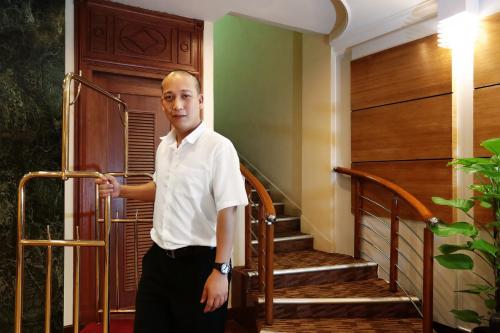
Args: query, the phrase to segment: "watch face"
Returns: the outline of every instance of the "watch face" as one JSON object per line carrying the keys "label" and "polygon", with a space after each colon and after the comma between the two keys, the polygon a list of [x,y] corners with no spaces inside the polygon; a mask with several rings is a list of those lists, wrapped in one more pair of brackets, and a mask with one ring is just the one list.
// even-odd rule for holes
{"label": "watch face", "polygon": [[230,270],[230,266],[228,264],[224,263],[223,263],[220,268],[220,271],[224,274],[228,274]]}

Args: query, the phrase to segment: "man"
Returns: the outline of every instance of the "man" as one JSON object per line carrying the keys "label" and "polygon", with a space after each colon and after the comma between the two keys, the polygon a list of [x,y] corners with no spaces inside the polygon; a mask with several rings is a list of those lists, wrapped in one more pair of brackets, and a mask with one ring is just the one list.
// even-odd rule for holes
{"label": "man", "polygon": [[203,100],[198,80],[188,72],[174,71],[167,75],[162,83],[162,107],[173,129],[162,140],[157,150],[154,180],[144,185],[120,185],[114,177],[107,175],[105,179],[98,180],[100,195],[135,199],[155,202],[153,224],[151,231],[153,245],[143,258],[143,270],[136,299],[135,333],[186,332],[223,332],[227,310],[230,263],[237,206],[248,204],[243,179],[239,170],[239,162],[235,149],[229,140],[207,128],[201,119]]}

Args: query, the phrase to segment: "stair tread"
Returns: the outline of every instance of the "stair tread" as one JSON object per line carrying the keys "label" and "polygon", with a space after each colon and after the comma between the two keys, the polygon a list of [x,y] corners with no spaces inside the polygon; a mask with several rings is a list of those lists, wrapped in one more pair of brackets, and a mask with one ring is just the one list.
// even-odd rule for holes
{"label": "stair tread", "polygon": [[[275,206],[279,206],[278,205],[282,206],[286,204],[283,202],[274,202],[273,200],[272,204]],[[254,203],[252,203],[251,206],[258,207],[260,203],[258,202]]]}
{"label": "stair tread", "polygon": [[320,333],[333,332],[342,333],[359,332],[374,333],[391,332],[395,333],[408,332],[422,332],[422,320],[418,318],[330,318],[326,319],[320,318],[306,319],[275,319],[272,325],[264,325],[259,322],[259,331],[262,333],[268,332],[269,333],[273,332],[288,333],[296,332],[309,333]]}
{"label": "stair tread", "polygon": [[[402,291],[392,292],[389,289],[389,284],[382,279],[367,279],[367,280],[327,283],[316,285],[309,285],[280,288],[276,288],[274,291],[274,298],[344,298],[372,298],[395,297],[407,297]],[[264,296],[262,292],[255,293],[260,297]]]}
{"label": "stair tread", "polygon": [[275,233],[275,238],[281,238],[298,236],[303,237],[313,237],[312,235],[305,233],[300,232],[302,231],[296,230],[288,230],[290,231],[285,231],[281,232],[278,234]]}
{"label": "stair tread", "polygon": [[[358,263],[366,263],[366,261],[362,259],[356,259],[351,256],[343,254],[333,253],[309,249],[311,250],[304,250],[274,254],[274,269],[284,269],[303,268],[327,266]],[[256,265],[256,258],[255,263]]]}
{"label": "stair tread", "polygon": [[[278,215],[277,215],[275,223],[276,222],[287,221],[291,221],[300,220],[300,218],[299,216],[295,216],[280,214]],[[253,222],[257,222],[257,220],[255,219],[251,221]]]}
{"label": "stair tread", "polygon": [[[297,230],[287,230],[277,233],[275,233],[274,237],[275,241],[279,240],[282,238],[294,237],[301,238],[312,238],[313,236],[309,234],[303,233]],[[257,242],[255,241],[257,240],[253,240],[253,243]]]}

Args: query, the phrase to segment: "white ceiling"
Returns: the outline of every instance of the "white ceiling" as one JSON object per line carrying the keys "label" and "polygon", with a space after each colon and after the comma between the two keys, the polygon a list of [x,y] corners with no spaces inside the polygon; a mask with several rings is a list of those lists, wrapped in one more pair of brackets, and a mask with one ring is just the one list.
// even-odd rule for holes
{"label": "white ceiling", "polygon": [[[331,0],[197,0],[114,0],[114,1],[134,6],[213,22],[228,14],[233,14],[251,18],[295,30],[328,34],[332,29],[335,23],[335,12]],[[373,29],[374,26],[384,26],[384,22],[392,20],[396,17],[402,16],[406,24],[411,23],[412,17],[415,13],[415,9],[429,4],[436,3],[436,0],[342,0],[346,6],[349,14],[349,21],[346,33],[342,36],[344,40],[354,38],[355,43],[346,43],[353,45],[360,42],[360,34],[375,37],[369,35],[387,33],[386,29]]]}
{"label": "white ceiling", "polygon": [[235,14],[286,27],[297,30],[324,33],[329,33],[335,22],[335,14],[331,0],[211,0],[112,0],[114,1],[130,5],[162,12],[166,12],[186,17],[209,21],[215,21],[228,14]]}

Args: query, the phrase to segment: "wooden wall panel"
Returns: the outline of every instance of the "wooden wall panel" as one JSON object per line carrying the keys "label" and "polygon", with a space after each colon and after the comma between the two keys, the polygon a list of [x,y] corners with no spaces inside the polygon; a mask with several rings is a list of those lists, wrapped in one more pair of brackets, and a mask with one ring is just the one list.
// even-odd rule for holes
{"label": "wooden wall panel", "polygon": [[447,93],[451,93],[451,54],[449,50],[437,46],[437,35],[433,35],[356,60],[351,63],[351,100],[353,110],[361,109],[414,99]]}
{"label": "wooden wall panel", "polygon": [[484,140],[495,137],[500,137],[500,85],[494,86],[477,89],[474,92],[474,156],[490,156],[487,150],[479,146],[480,144]]}
{"label": "wooden wall panel", "polygon": [[[452,197],[452,167],[447,167],[448,159],[444,160],[411,161],[397,162],[378,162],[352,163],[352,169],[360,170],[371,173],[389,180],[397,184],[414,195],[430,209],[434,215],[446,221],[450,221],[452,216],[451,208],[436,205],[432,203],[431,196],[440,196],[448,199]],[[386,190],[372,185],[367,185],[365,192],[366,196],[380,202],[386,207],[390,207],[391,198],[388,194]],[[408,207],[402,207],[401,217],[408,219],[415,219],[417,215],[410,211]],[[371,211],[375,211],[373,205],[368,205]]]}
{"label": "wooden wall panel", "polygon": [[500,13],[487,17],[481,22],[481,30],[479,39],[476,44],[475,51],[475,62],[474,83],[475,87],[478,87],[500,83]]}
{"label": "wooden wall panel", "polygon": [[352,162],[371,161],[398,160],[427,159],[450,158],[452,154],[452,116],[451,109],[452,105],[451,94],[439,96],[352,112],[352,118],[351,122],[352,130],[351,134]]}

